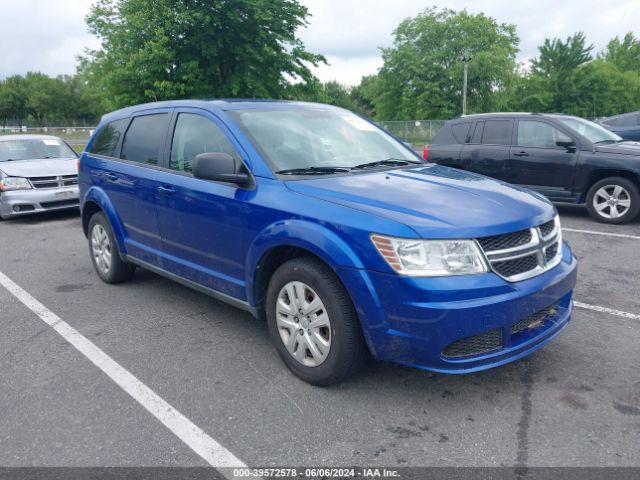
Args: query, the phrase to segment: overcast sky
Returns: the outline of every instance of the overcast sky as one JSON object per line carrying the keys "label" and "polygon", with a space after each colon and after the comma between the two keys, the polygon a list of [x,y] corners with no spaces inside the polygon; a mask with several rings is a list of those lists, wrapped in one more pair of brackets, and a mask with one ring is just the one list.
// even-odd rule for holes
{"label": "overcast sky", "polygon": [[[524,61],[537,55],[537,47],[548,37],[566,37],[577,31],[584,31],[588,41],[594,44],[597,51],[601,50],[612,37],[631,31],[640,38],[640,0],[541,0],[529,1],[503,0],[452,0],[445,2],[431,0],[425,3],[415,0],[301,0],[310,9],[309,27],[299,33],[309,50],[326,56],[330,65],[319,67],[315,72],[322,81],[335,80],[349,84],[357,84],[362,76],[373,73],[381,66],[379,47],[391,46],[392,31],[405,17],[414,16],[426,7],[433,5],[484,13],[503,23],[514,23],[521,38],[519,60]],[[29,71],[40,71],[52,75],[75,72],[76,57],[85,47],[96,48],[100,43],[85,30],[84,18],[93,0],[0,0],[0,30],[2,34],[2,45],[0,49],[0,78]]]}

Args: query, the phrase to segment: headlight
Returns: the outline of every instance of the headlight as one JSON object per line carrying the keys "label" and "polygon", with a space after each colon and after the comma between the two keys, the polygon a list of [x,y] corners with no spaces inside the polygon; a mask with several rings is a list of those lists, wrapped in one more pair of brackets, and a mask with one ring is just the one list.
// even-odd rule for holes
{"label": "headlight", "polygon": [[0,180],[0,191],[25,190],[32,188],[30,183],[26,178],[18,177],[5,177]]}
{"label": "headlight", "polygon": [[372,241],[382,256],[396,272],[406,275],[419,276],[446,276],[482,273],[488,271],[487,265],[481,252],[475,241],[471,240],[442,240],[444,241],[403,239],[371,235]]}

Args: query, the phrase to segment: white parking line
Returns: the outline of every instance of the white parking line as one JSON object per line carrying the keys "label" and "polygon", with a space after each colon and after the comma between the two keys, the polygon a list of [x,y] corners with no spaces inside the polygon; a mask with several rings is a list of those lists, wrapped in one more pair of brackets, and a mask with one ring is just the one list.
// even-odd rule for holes
{"label": "white parking line", "polygon": [[[181,440],[210,465],[217,468],[226,467],[246,467],[246,465],[223,446],[211,437],[153,391],[89,340],[47,308],[0,271],[0,284],[5,288],[95,365],[156,418]],[[220,473],[226,476],[224,470]]]}
{"label": "white parking line", "polygon": [[640,236],[625,234],[611,233],[595,231],[567,228],[563,227],[562,229],[563,231],[581,233],[595,235],[614,237],[623,238],[635,239],[640,240]]}
{"label": "white parking line", "polygon": [[616,310],[605,307],[583,303],[582,302],[574,301],[573,303],[575,307],[586,309],[594,311],[622,317],[631,319],[636,320],[640,320],[640,315],[635,314],[627,312]]}

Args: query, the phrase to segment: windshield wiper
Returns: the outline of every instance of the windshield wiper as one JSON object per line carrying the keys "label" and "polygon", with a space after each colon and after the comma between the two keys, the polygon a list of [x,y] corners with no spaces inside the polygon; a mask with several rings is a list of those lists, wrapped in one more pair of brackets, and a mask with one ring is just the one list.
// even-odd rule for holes
{"label": "windshield wiper", "polygon": [[618,140],[607,139],[599,141],[593,143],[596,144],[604,144],[619,143],[623,141],[623,139],[619,140]]}
{"label": "windshield wiper", "polygon": [[352,167],[352,169],[359,169],[374,168],[380,166],[403,166],[411,164],[418,164],[422,162],[416,161],[403,160],[390,158],[388,159],[365,163]]}
{"label": "windshield wiper", "polygon": [[328,167],[309,166],[311,167],[299,168],[288,169],[280,170],[275,172],[276,174],[289,175],[317,175],[337,173],[345,173],[350,171],[350,169],[345,167],[334,167],[326,166]]}

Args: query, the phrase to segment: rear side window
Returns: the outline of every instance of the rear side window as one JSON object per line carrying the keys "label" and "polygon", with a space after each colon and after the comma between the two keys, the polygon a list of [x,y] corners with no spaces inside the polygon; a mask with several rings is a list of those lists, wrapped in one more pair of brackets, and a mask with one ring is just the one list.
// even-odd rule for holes
{"label": "rear side window", "polygon": [[484,121],[481,121],[476,124],[471,142],[471,143],[476,144],[480,144],[481,142],[484,129]]}
{"label": "rear side window", "polygon": [[100,129],[90,151],[91,154],[113,157],[119,140],[126,125],[128,119],[121,119],[109,123]]}
{"label": "rear side window", "polygon": [[164,146],[166,134],[169,122],[169,115],[163,113],[140,116],[134,118],[125,135],[121,154],[121,158],[126,160],[153,165],[157,165],[161,157]]}
{"label": "rear side window", "polygon": [[485,123],[482,139],[482,144],[501,145],[510,145],[511,121],[507,120],[487,120]]}
{"label": "rear side window", "polygon": [[222,152],[237,157],[235,150],[230,142],[220,128],[210,120],[205,117],[195,114],[185,113],[181,113],[178,117],[175,128],[171,149],[170,163],[169,168],[173,170],[184,172],[192,172],[192,167],[193,161],[197,154],[211,152]]}

